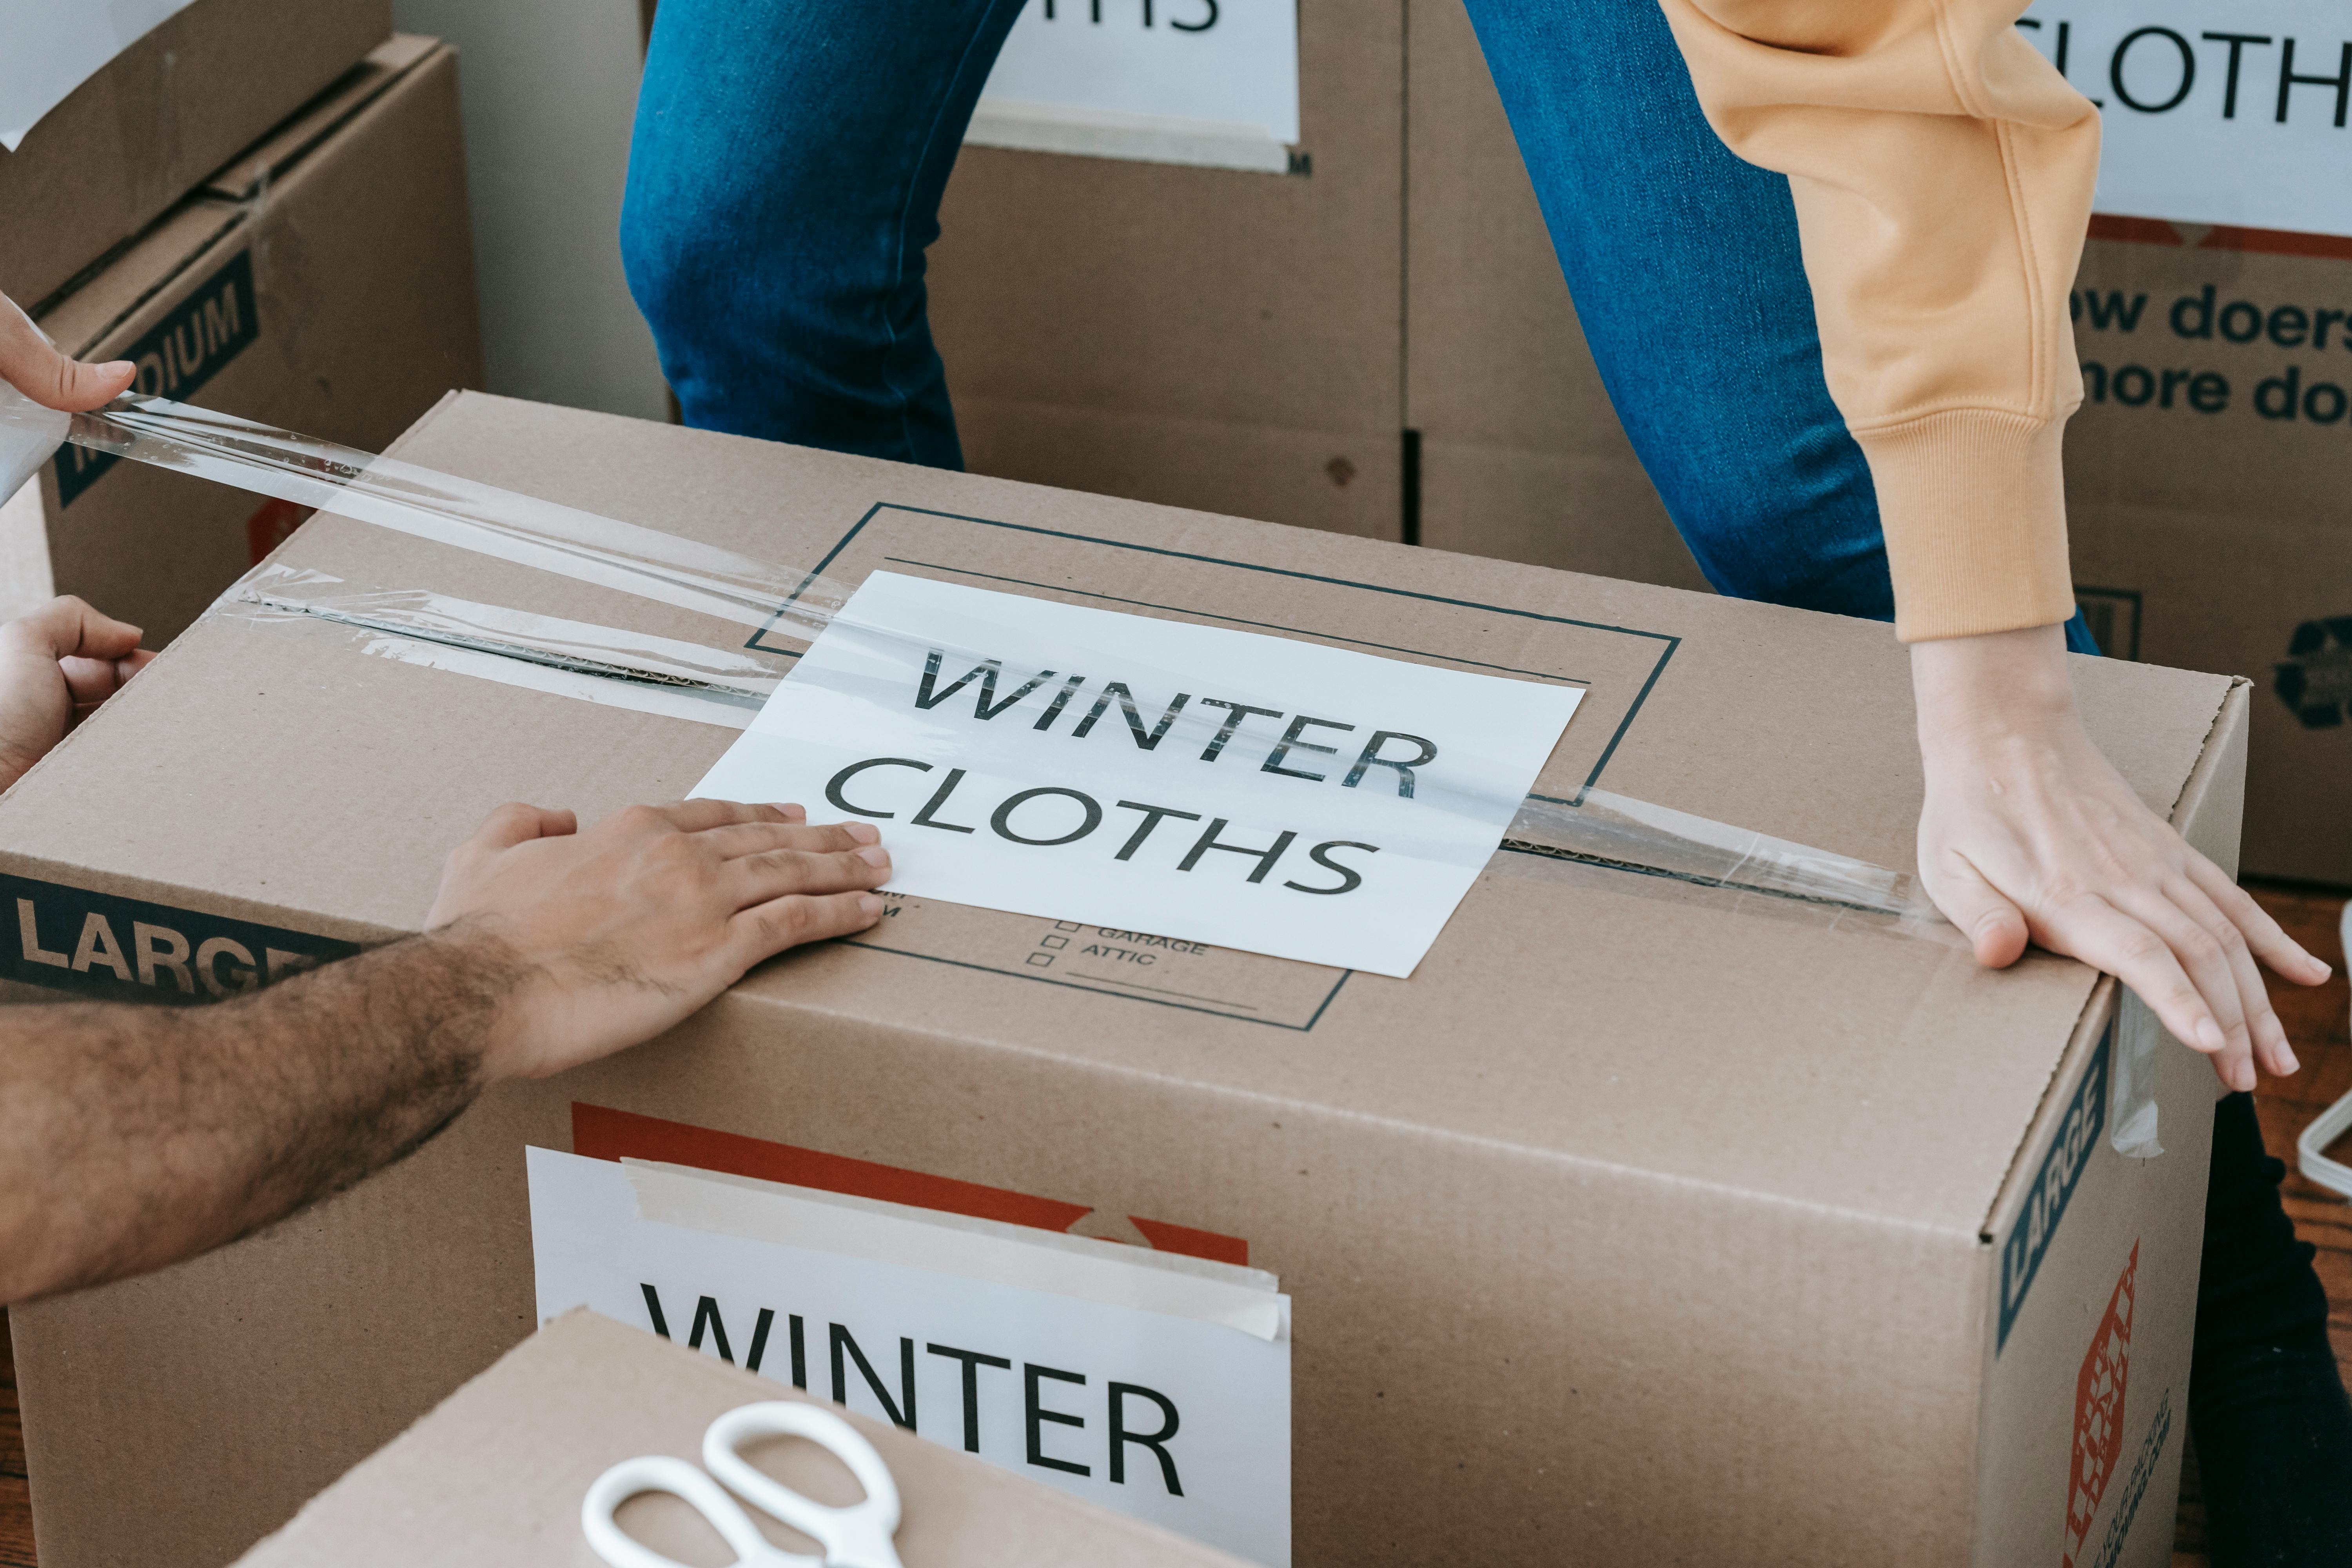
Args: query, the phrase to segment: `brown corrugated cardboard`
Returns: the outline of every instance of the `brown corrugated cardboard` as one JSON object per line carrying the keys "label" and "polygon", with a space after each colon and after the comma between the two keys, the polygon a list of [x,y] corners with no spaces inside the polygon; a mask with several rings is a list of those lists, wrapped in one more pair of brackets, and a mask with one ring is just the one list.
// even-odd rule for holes
{"label": "brown corrugated cardboard", "polygon": [[946,363],[968,463],[974,471],[1391,540],[1401,531],[1402,5],[1391,0],[1300,6],[1302,172],[1283,175],[967,147],[947,192],[929,266],[931,322]]}
{"label": "brown corrugated cardboard", "polygon": [[2352,540],[2336,497],[2352,463],[2347,409],[2352,395],[2352,240],[2099,218],[2074,288],[2075,339],[2084,370],[2086,401],[2067,432],[2068,502],[2077,590],[2113,653],[2240,673],[2257,680],[2249,768],[2246,869],[2263,874],[2352,884],[2352,839],[2339,826],[2352,805]]}
{"label": "brown corrugated cardboard", "polygon": [[[1055,922],[906,899],[876,933],[771,964],[664,1041],[556,1080],[502,1088],[404,1165],[268,1233],[155,1277],[26,1309],[12,1317],[44,1564],[233,1556],[532,1329],[523,1148],[572,1149],[573,1105],[597,1105],[1240,1238],[1295,1301],[1294,1536],[1300,1563],[1429,1560],[1980,1564],[2064,1557],[2072,1512],[2082,1561],[2160,1563],[2169,1537],[2212,1089],[2202,1061],[2158,1041],[2161,1157],[2129,1161],[2110,1145],[2114,985],[2046,954],[1989,974],[1956,945],[1831,920],[1818,908],[1597,867],[1509,858],[1482,879],[1409,982],[1220,951],[1171,957],[1140,994],[1110,960],[1056,956]],[[1599,787],[1888,866],[1909,867],[1919,784],[1904,656],[1877,625],[469,395],[448,402],[401,444],[404,458],[856,582],[877,567],[1591,685],[1537,791],[1560,800]],[[604,811],[688,789],[736,732],[383,658],[337,626],[205,619],[0,801],[0,881],[26,940],[0,945],[8,977],[105,995],[177,994],[168,963],[110,973],[96,931],[140,926],[154,955],[215,937],[315,954],[413,927],[447,846],[509,797]],[[2085,659],[2075,669],[2093,732],[2143,798],[2225,865],[2234,862],[2247,689],[2221,678]],[[742,632],[656,603],[331,517],[318,517],[277,558],[364,587],[408,587],[733,647]]]}
{"label": "brown corrugated cardboard", "polygon": [[1703,591],[1707,587],[1627,440],[1587,349],[1530,181],[1473,27],[1460,0],[1435,0],[1410,11],[1405,424],[1419,434],[1419,542],[1439,548]]}
{"label": "brown corrugated cardboard", "polygon": [[[214,182],[40,318],[45,330],[80,358],[139,360],[141,392],[211,403],[368,449],[381,447],[452,387],[478,384],[480,362],[452,52],[429,39],[404,37],[382,46],[334,91],[219,171]],[[299,520],[293,508],[68,446],[10,508],[37,508],[57,592],[74,593],[144,628],[152,647],[174,636]]]}
{"label": "brown corrugated cardboard", "polygon": [[[645,1454],[668,1454],[699,1464],[702,1433],[718,1415],[746,1404],[801,1395],[583,1310],[542,1329],[307,1505],[290,1524],[239,1560],[240,1568],[408,1568],[422,1562],[444,1568],[598,1568],[579,1524],[583,1496],[608,1466]],[[1238,1568],[1238,1560],[1060,1494],[853,1412],[848,1416],[889,1467],[905,1510],[895,1543],[907,1568]],[[697,1562],[711,1535],[685,1504],[656,1495],[627,1508],[622,1522],[636,1540],[681,1562]],[[839,1468],[806,1444],[756,1458],[762,1469],[813,1498],[837,1504],[852,1500]],[[789,1550],[805,1550],[790,1536],[769,1531]]]}
{"label": "brown corrugated cardboard", "polygon": [[1,152],[0,289],[31,310],[179,201],[235,154],[340,78],[393,31],[390,0],[200,0],[154,28],[48,112],[15,153]]}

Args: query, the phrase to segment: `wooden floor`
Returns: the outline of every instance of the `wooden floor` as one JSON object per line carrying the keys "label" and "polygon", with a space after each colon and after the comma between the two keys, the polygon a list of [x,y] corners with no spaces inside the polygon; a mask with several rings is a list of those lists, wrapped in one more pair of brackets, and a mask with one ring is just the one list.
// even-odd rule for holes
{"label": "wooden floor", "polygon": [[[2348,990],[2336,931],[2343,896],[2257,886],[2257,896],[2305,946],[2337,966],[2330,984],[2312,991],[2275,984],[2273,994],[2305,1067],[2293,1079],[2263,1079],[2257,1100],[2268,1147],[2290,1164],[2285,1201],[2301,1234],[2320,1248],[2318,1268],[2333,1305],[2331,1331],[2338,1358],[2352,1380],[2352,1205],[2294,1173],[2294,1143],[2303,1126],[2335,1100],[2352,1090],[2352,990]],[[26,1468],[4,1310],[0,1312],[0,1568],[35,1568]],[[2174,1568],[2204,1568],[2202,1512],[2192,1475],[2187,1476],[2176,1533]]]}

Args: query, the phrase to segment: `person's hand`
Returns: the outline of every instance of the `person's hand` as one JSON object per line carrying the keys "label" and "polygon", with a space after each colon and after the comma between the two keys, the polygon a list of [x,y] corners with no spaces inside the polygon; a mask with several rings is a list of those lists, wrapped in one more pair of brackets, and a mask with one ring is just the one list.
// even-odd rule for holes
{"label": "person's hand", "polygon": [[78,721],[155,656],[139,648],[140,629],[103,616],[79,598],[63,595],[20,618],[0,626],[0,789],[6,788],[56,746]]}
{"label": "person's hand", "polygon": [[135,379],[136,368],[131,361],[118,361],[94,366],[77,362],[61,353],[13,301],[0,293],[0,377],[35,402],[63,412],[79,412],[99,408],[124,392]]}
{"label": "person's hand", "polygon": [[698,1010],[758,963],[790,947],[867,929],[881,916],[882,900],[869,891],[889,876],[889,858],[870,824],[807,826],[802,808],[696,800],[662,806],[630,806],[582,833],[572,812],[506,804],[449,857],[440,890],[425,922],[428,939],[491,944],[511,985],[483,1057],[483,1077],[547,1076],[649,1038]]}
{"label": "person's hand", "polygon": [[2269,1001],[2255,959],[2300,985],[2323,983],[2330,967],[2301,949],[2236,883],[2141,803],[2090,740],[2075,709],[2061,626],[1914,644],[1912,662],[1927,790],[1917,837],[1921,876],[1933,902],[1972,941],[1979,962],[1996,968],[2016,962],[2029,941],[2116,975],[2148,1005],[2174,1037],[2212,1058],[2216,1073],[2231,1089],[2253,1088],[2255,1061],[2275,1075],[2293,1073],[2299,1065]]}

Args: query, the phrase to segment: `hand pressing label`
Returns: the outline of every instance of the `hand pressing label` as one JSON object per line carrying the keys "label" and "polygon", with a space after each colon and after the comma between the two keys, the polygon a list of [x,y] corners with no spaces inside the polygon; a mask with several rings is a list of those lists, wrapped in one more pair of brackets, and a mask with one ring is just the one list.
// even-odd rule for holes
{"label": "hand pressing label", "polygon": [[1442,669],[1293,640],[1055,604],[887,573],[872,574],[696,793],[730,798],[821,798],[834,810],[892,825],[893,891],[1114,926],[1400,976],[1408,975],[1487,859],[1581,698],[1581,689]]}

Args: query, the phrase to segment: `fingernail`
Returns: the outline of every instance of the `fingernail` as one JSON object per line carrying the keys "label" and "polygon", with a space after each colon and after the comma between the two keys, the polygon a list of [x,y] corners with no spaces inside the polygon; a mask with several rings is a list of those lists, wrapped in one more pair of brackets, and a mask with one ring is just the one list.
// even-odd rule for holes
{"label": "fingernail", "polygon": [[871,845],[878,842],[880,836],[878,828],[870,823],[846,823],[844,829],[855,843]]}
{"label": "fingernail", "polygon": [[2299,1060],[2290,1047],[2283,1043],[2277,1047],[2277,1054],[2283,1065],[2281,1076],[2291,1075],[2299,1070],[2300,1065]]}
{"label": "fingernail", "polygon": [[805,807],[796,803],[770,803],[771,807],[789,818],[801,819],[805,817]]}
{"label": "fingernail", "polygon": [[870,918],[879,917],[884,906],[882,899],[870,893],[858,896],[857,906],[860,913]]}
{"label": "fingernail", "polygon": [[877,868],[887,868],[890,863],[890,857],[887,851],[877,844],[858,849],[856,853],[858,858]]}
{"label": "fingernail", "polygon": [[2216,1052],[2224,1048],[2226,1042],[2224,1035],[2217,1022],[2210,1017],[2200,1020],[2196,1027],[2196,1037],[2199,1047],[2209,1052]]}

